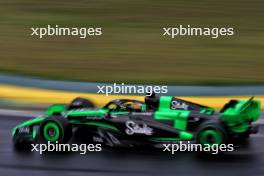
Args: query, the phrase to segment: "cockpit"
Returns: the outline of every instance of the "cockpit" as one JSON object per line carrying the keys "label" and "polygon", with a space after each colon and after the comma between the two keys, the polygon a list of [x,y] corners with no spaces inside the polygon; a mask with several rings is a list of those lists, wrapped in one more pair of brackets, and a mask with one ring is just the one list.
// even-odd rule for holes
{"label": "cockpit", "polygon": [[144,112],[146,111],[146,107],[145,103],[137,100],[119,99],[118,100],[114,100],[110,102],[104,106],[104,109],[108,109],[110,113],[111,112]]}

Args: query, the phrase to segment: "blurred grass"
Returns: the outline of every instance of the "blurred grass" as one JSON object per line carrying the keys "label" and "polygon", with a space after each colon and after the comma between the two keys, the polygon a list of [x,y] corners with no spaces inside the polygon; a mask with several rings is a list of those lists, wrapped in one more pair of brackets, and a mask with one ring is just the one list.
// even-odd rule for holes
{"label": "blurred grass", "polygon": [[[18,0],[0,0],[0,71],[58,79],[104,82],[179,84],[264,84],[264,0],[221,0],[217,1],[207,0],[135,0],[131,1],[125,0],[66,0],[62,1],[48,0],[28,0],[24,1]],[[173,40],[162,36],[162,27],[176,26],[180,24],[204,27],[235,27],[235,35],[230,37],[221,37],[217,39],[212,39],[208,37],[181,37]],[[80,39],[76,37],[52,37],[41,39],[30,36],[32,27],[43,27],[49,24],[71,27],[103,27],[103,36]]]}

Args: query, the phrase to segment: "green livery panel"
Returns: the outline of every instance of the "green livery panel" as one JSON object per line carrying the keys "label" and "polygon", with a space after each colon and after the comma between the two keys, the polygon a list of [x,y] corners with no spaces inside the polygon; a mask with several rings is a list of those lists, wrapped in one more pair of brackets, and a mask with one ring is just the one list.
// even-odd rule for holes
{"label": "green livery panel", "polygon": [[237,133],[242,133],[247,131],[249,127],[250,123],[248,122],[253,122],[258,120],[260,116],[261,112],[261,105],[260,101],[254,100],[253,101],[253,97],[246,101],[242,100],[232,100],[224,106],[224,107],[220,112],[220,117],[230,129],[232,132]]}
{"label": "green livery panel", "polygon": [[158,110],[156,111],[154,116],[156,120],[173,120],[173,127],[178,129],[181,130],[186,130],[187,124],[187,120],[190,114],[190,111],[186,110],[176,110],[170,109],[171,103],[171,102],[173,98],[172,96],[163,96],[160,98],[160,102]]}

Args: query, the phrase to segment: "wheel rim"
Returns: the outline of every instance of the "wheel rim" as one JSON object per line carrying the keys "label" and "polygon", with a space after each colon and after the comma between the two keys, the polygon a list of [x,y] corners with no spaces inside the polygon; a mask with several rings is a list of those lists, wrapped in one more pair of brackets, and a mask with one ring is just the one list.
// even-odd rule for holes
{"label": "wheel rim", "polygon": [[216,144],[221,144],[223,140],[223,136],[221,132],[216,130],[210,129],[212,130],[205,130],[201,133],[199,139],[200,137],[200,143],[203,144],[211,144],[209,145]]}
{"label": "wheel rim", "polygon": [[53,141],[58,141],[58,140],[60,136],[60,129],[58,125],[56,124],[58,123],[53,122],[49,122],[44,126],[43,133],[44,139],[48,141],[55,142]]}

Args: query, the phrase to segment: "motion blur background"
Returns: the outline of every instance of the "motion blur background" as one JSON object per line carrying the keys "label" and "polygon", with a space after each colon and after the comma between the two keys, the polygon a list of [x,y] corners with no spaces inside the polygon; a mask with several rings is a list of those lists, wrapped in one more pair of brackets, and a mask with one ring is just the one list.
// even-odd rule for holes
{"label": "motion blur background", "polygon": [[[33,152],[29,153],[14,151],[12,145],[11,129],[23,121],[41,114],[46,107],[53,103],[67,103],[77,96],[83,96],[100,105],[118,96],[94,95],[97,83],[90,82],[138,84],[149,84],[176,85],[169,88],[171,94],[188,96],[193,95],[188,100],[203,104],[212,106],[218,109],[234,95],[248,100],[249,95],[257,95],[256,99],[264,100],[264,29],[264,0],[258,0],[82,0],[0,0],[0,175],[16,176],[21,175],[63,175],[67,176],[108,175],[119,176],[140,175],[231,175],[263,175],[264,171],[264,136],[263,117],[261,121],[260,132],[252,137],[245,148],[226,155],[203,157],[194,153],[180,153],[173,155],[157,150],[136,150],[106,149],[99,153],[90,153],[84,156],[77,154],[61,154],[51,153],[41,156]],[[47,25],[58,25],[62,27],[101,27],[104,35],[83,39],[67,36],[39,38],[31,35],[31,27],[47,27]],[[184,36],[173,39],[163,36],[163,27],[176,27],[189,24],[193,27],[219,27],[234,28],[235,35],[216,39],[209,37]],[[210,86],[202,87],[198,85],[229,85],[226,89],[221,86]],[[206,95],[216,95],[216,97],[197,97]],[[16,76],[6,76],[2,73],[13,74]],[[234,87],[230,85],[252,85]]]}
{"label": "motion blur background", "polygon": [[[62,1],[48,0],[29,0],[25,1],[17,0],[0,0],[0,71],[4,72],[48,78],[100,82],[117,82],[134,83],[189,84],[263,84],[264,66],[263,50],[264,44],[264,0],[221,0],[217,1],[205,0],[135,0],[131,1],[119,0],[66,0]],[[202,27],[234,27],[235,36],[221,37],[214,39],[207,37],[181,37],[174,39],[164,38],[162,27],[176,27],[181,24]],[[76,37],[46,37],[42,39],[31,36],[31,27],[45,27],[49,24],[70,27],[103,27],[103,36],[80,39]]]}

